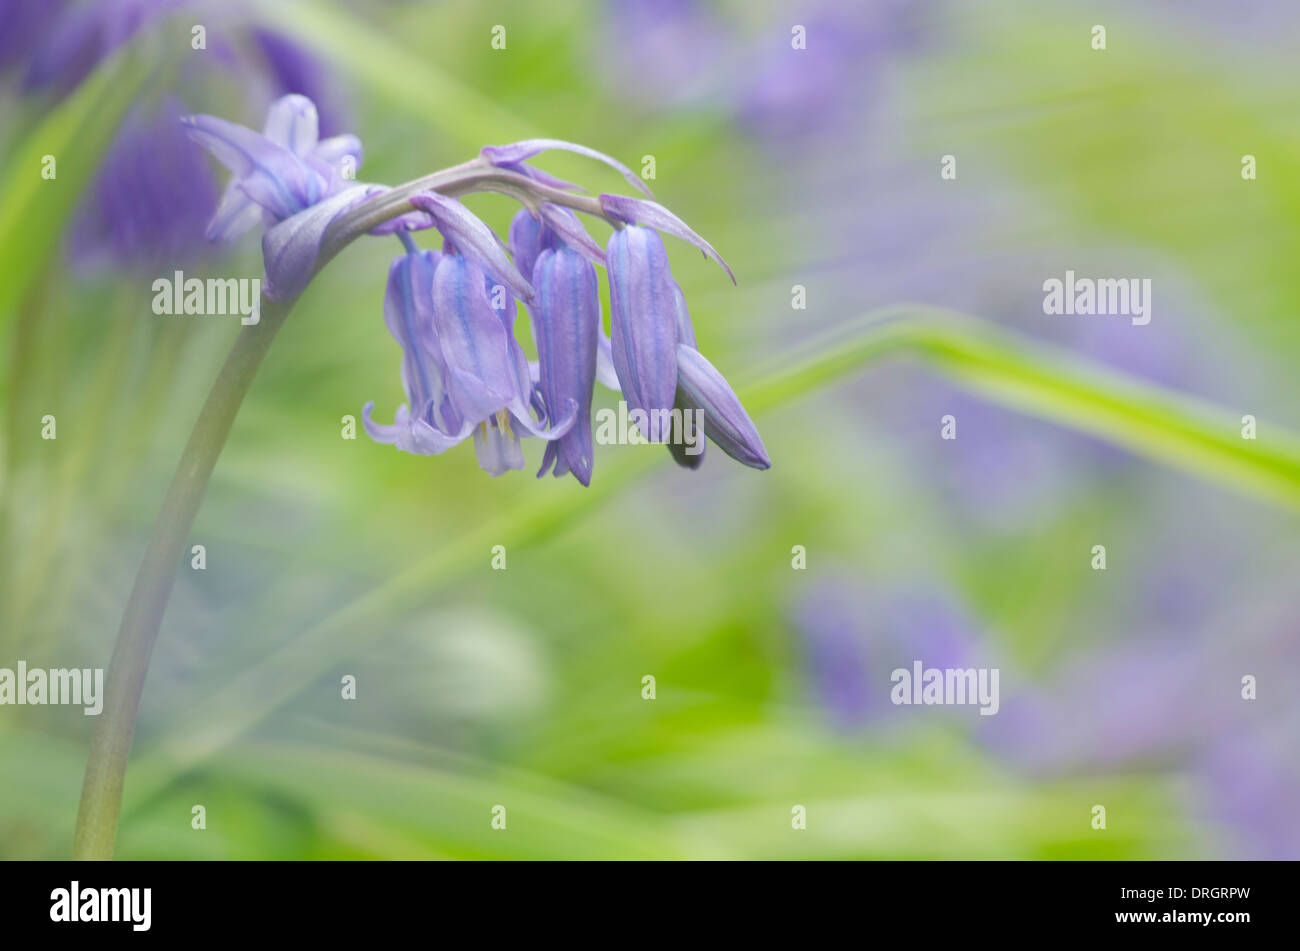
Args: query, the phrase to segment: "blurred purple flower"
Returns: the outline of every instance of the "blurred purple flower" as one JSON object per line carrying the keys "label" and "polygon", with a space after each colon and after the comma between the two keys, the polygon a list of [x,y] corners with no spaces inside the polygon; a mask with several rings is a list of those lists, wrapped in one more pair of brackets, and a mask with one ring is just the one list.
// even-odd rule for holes
{"label": "blurred purple flower", "polygon": [[[748,83],[741,91],[737,111],[745,127],[771,141],[788,140],[816,132],[840,135],[846,123],[859,121],[879,91],[880,80],[894,54],[911,49],[921,34],[917,25],[917,5],[909,0],[874,0],[868,3],[827,2],[783,12],[781,19],[768,24],[765,44],[749,56]],[[794,29],[802,28],[805,48],[795,48]]]}
{"label": "blurred purple flower", "polygon": [[[1268,577],[1267,558],[1254,565],[1233,550],[1234,532],[1213,529],[1214,513],[1204,511],[1208,523],[1189,536],[1159,530],[1151,548],[1158,560],[1140,579],[1143,593],[1158,585],[1162,596],[1142,597],[1124,611],[1126,635],[1117,642],[1064,660],[1057,675],[1004,697],[1000,714],[981,726],[976,738],[983,746],[1028,775],[1047,778],[1100,773],[1165,772],[1184,778],[1194,811],[1208,815],[1232,832],[1231,850],[1242,857],[1295,858],[1300,851],[1300,818],[1289,807],[1300,789],[1300,747],[1295,744],[1297,721],[1293,699],[1300,684],[1300,647],[1295,639],[1294,610],[1288,605],[1270,606],[1260,598],[1275,589],[1276,579]],[[1199,594],[1207,578],[1213,578],[1218,596],[1238,605],[1228,631],[1194,601],[1186,605],[1170,604],[1170,585],[1189,598]],[[1242,678],[1249,673],[1258,678],[1254,698],[1244,698]],[[1173,506],[1171,518],[1180,518],[1188,503]],[[1234,524],[1241,513],[1232,505],[1227,516]]]}
{"label": "blurred purple flower", "polygon": [[65,3],[61,0],[0,0],[0,71],[26,64],[31,59],[35,37],[45,36],[54,22],[61,14]]}
{"label": "blurred purple flower", "polygon": [[181,267],[202,256],[207,246],[196,238],[213,212],[216,198],[216,183],[200,151],[193,148],[179,123],[186,110],[181,100],[170,96],[158,107],[138,106],[129,113],[104,159],[71,227],[68,246],[74,266],[85,272],[116,265],[150,269],[170,266]]}
{"label": "blurred purple flower", "polygon": [[1232,841],[1228,845],[1232,857],[1241,859],[1294,861],[1300,858],[1300,822],[1297,818],[1297,806],[1300,802],[1300,746],[1295,742],[1300,726],[1293,715],[1290,722],[1258,724],[1252,729],[1225,736],[1211,747],[1193,768],[1193,774],[1200,782],[1203,815],[1229,828]]}
{"label": "blurred purple flower", "polygon": [[728,32],[704,0],[614,0],[607,7],[609,43],[602,45],[601,52],[608,72],[616,77],[622,93],[654,107],[669,105],[706,89],[727,51]]}
{"label": "blurred purple flower", "polygon": [[97,0],[93,2],[57,4],[60,14],[43,41],[38,41],[37,34],[28,34],[27,38],[33,49],[24,78],[24,88],[30,91],[52,90],[61,97],[80,84],[99,63],[131,39],[139,31],[157,19],[194,0]]}
{"label": "blurred purple flower", "polygon": [[[1020,234],[1048,234],[1069,229],[1010,185],[995,183],[970,192],[937,184],[935,169],[885,159],[865,169],[858,162],[841,180],[837,166],[822,180],[809,172],[802,212],[813,226],[832,236],[845,257],[795,273],[817,296],[820,313],[844,314],[899,300],[913,300],[989,317],[1004,327],[1162,385],[1203,392],[1207,383],[1199,328],[1215,320],[1184,276],[1140,249],[1078,249],[1040,239],[1032,252],[1004,250],[1020,247]],[[1032,523],[1061,517],[1099,479],[1146,465],[1123,448],[993,404],[987,399],[923,371],[867,383],[879,418],[907,446],[913,468],[928,472],[943,503],[984,530],[1019,532]],[[1042,281],[1069,268],[1094,276],[1131,274],[1152,276],[1158,308],[1151,325],[1136,327],[1123,318],[1049,317],[1042,312]],[[940,439],[941,418],[950,415],[955,419],[956,439]],[[890,180],[890,189],[863,191],[861,181]]]}
{"label": "blurred purple flower", "polygon": [[920,660],[925,667],[952,668],[971,666],[980,653],[980,640],[968,619],[948,598],[925,587],[866,591],[856,576],[837,568],[800,595],[791,610],[792,623],[800,636],[813,689],[833,726],[846,731],[884,722],[898,709],[890,702],[891,674],[897,668],[911,669],[914,661]]}
{"label": "blurred purple flower", "polygon": [[1030,773],[1048,775],[1130,767],[1156,768],[1169,765],[1228,728],[1242,702],[1230,688],[1214,691],[1205,674],[1204,662],[1184,633],[1144,642],[1125,642],[1074,662],[1050,684],[1006,696],[999,714],[982,726],[981,739],[1004,758]]}
{"label": "blurred purple flower", "polygon": [[265,29],[254,29],[252,33],[254,41],[265,59],[278,95],[299,94],[315,103],[319,111],[319,133],[325,138],[337,135],[350,124],[348,113],[342,102],[342,93],[332,73],[325,64],[299,44],[280,33]]}
{"label": "blurred purple flower", "polygon": [[1166,8],[1170,17],[1176,20],[1180,30],[1189,27],[1199,28],[1215,40],[1238,39],[1249,42],[1252,56],[1267,50],[1290,54],[1294,51],[1294,39],[1300,26],[1300,7],[1291,0],[1254,0],[1250,3],[1241,3],[1234,0],[1158,0],[1159,5]]}

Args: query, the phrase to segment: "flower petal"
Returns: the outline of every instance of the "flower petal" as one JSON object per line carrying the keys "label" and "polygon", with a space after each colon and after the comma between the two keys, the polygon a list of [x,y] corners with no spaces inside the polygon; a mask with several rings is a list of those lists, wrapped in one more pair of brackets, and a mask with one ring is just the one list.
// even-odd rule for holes
{"label": "flower petal", "polygon": [[394,423],[390,425],[378,424],[371,419],[374,402],[368,402],[362,409],[363,425],[368,435],[376,442],[395,445],[399,450],[418,455],[437,455],[455,446],[471,435],[472,427],[467,426],[457,433],[447,434],[435,429],[423,420],[412,417],[405,403],[397,409]]}
{"label": "flower petal", "polygon": [[250,129],[207,115],[185,116],[180,120],[191,138],[205,148],[237,177],[240,187],[247,196],[272,213],[277,219],[284,220],[315,203],[323,196],[324,184],[317,173],[298,156]]}
{"label": "flower petal", "polygon": [[547,408],[558,408],[571,403],[576,404],[576,423],[556,442],[556,453],[547,452],[547,459],[555,457],[557,477],[571,471],[584,486],[590,483],[594,456],[591,423],[591,407],[596,370],[596,355],[600,318],[599,290],[595,268],[571,247],[561,247],[541,253],[534,271],[537,292],[534,328],[540,367],[540,387]]}
{"label": "flower petal", "polygon": [[441,407],[444,396],[446,371],[434,332],[432,308],[432,289],[434,273],[441,255],[437,251],[426,250],[418,253],[401,255],[392,261],[384,302],[385,322],[390,332],[400,345],[403,353],[402,374],[408,402],[418,418],[428,418],[427,413],[431,407]]}
{"label": "flower petal", "polygon": [[318,142],[310,152],[310,156],[336,169],[341,173],[350,171],[354,177],[361,166],[363,158],[363,147],[358,137],[350,134],[341,134]]}
{"label": "flower petal", "polygon": [[670,211],[656,202],[610,194],[601,194],[599,198],[603,209],[610,217],[632,224],[641,224],[675,236],[694,245],[723,268],[735,285],[736,279],[730,267],[712,246]]}
{"label": "flower petal", "polygon": [[531,281],[535,263],[542,250],[542,239],[543,223],[528,210],[522,208],[513,216],[508,233],[508,245],[518,271]]}
{"label": "flower petal", "polygon": [[466,423],[459,432],[449,434],[436,429],[423,420],[412,417],[406,427],[399,432],[396,446],[399,450],[414,454],[425,455],[437,455],[459,444],[471,435],[474,428]]}
{"label": "flower petal", "polygon": [[[605,251],[589,235],[576,215],[567,209],[548,203],[541,203],[539,209],[544,225],[561,240],[594,264],[605,267]],[[547,242],[543,239],[544,247],[555,242]]]}
{"label": "flower petal", "polygon": [[337,194],[275,225],[263,235],[262,246],[266,277],[264,292],[269,299],[282,300],[296,296],[304,290],[313,275],[323,236],[328,226],[338,215],[366,197],[368,186],[358,185]]}
{"label": "flower petal", "polygon": [[609,241],[607,267],[610,280],[611,310],[611,343],[613,363],[628,405],[653,416],[656,412],[667,413],[673,407],[677,385],[677,341],[675,289],[663,243],[655,231],[635,226],[629,226],[614,232]]}
{"label": "flower petal", "polygon": [[319,136],[319,120],[315,104],[306,96],[292,94],[281,97],[273,102],[269,108],[263,134],[270,141],[303,158],[317,145]]}
{"label": "flower petal", "polygon": [[517,370],[504,325],[493,309],[487,294],[485,275],[476,263],[458,254],[443,254],[435,269],[432,288],[434,328],[448,374],[446,384],[453,405],[466,421],[476,424],[494,415],[522,396],[518,391]]}
{"label": "flower petal", "polygon": [[526,465],[519,438],[510,429],[508,415],[503,414],[502,419],[482,422],[474,431],[474,442],[476,454],[480,467],[494,477],[501,475],[508,471],[521,469]]}
{"label": "flower petal", "polygon": [[756,427],[724,377],[693,347],[681,344],[677,348],[679,397],[683,405],[704,410],[704,433],[726,453],[747,466],[767,470],[771,463]]}
{"label": "flower petal", "polygon": [[494,232],[459,201],[431,191],[412,196],[411,202],[418,209],[432,216],[443,235],[463,254],[472,259],[484,271],[497,275],[508,284],[517,296],[524,300],[531,300],[534,290],[510,261]]}
{"label": "flower petal", "polygon": [[233,241],[255,227],[263,221],[264,209],[246,195],[239,185],[239,179],[234,179],[229,183],[211,220],[206,227],[205,236],[211,242],[226,242]]}
{"label": "flower petal", "polygon": [[372,420],[371,415],[375,405],[373,401],[368,401],[362,409],[363,426],[371,439],[379,443],[392,444],[397,441],[399,430],[404,427],[409,419],[409,412],[405,403],[397,409],[395,424],[388,425],[376,423]]}
{"label": "flower petal", "polygon": [[621,392],[621,386],[613,362],[611,341],[601,328],[598,333],[597,348],[596,380],[607,388],[617,392]]}
{"label": "flower petal", "polygon": [[684,297],[679,286],[674,281],[675,315],[677,334],[677,343],[685,344],[693,348],[697,347],[695,334]]}

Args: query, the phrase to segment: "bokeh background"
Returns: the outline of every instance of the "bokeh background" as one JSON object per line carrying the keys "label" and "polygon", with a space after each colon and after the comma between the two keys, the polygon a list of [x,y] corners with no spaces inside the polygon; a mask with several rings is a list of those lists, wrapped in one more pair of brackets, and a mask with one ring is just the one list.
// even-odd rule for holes
{"label": "bokeh background", "polygon": [[[592,489],[532,472],[486,477],[468,447],[431,459],[340,436],[341,419],[374,398],[381,419],[401,400],[397,350],[380,311],[392,238],[354,244],[316,280],[279,336],[236,423],[192,535],[208,554],[203,572],[183,561],[148,677],[127,785],[118,854],[126,858],[1300,858],[1300,523],[1286,510],[970,395],[925,366],[889,360],[757,416],[774,467],[748,471],[713,449],[699,472],[680,470],[654,446],[599,446]],[[159,276],[258,276],[257,241],[219,250],[201,236],[225,175],[177,132],[175,116],[200,110],[258,127],[270,98],[294,90],[317,100],[325,132],[355,131],[367,147],[362,179],[395,184],[529,134],[583,141],[634,166],[654,155],[656,193],[729,258],[739,287],[682,243],[669,248],[704,350],[742,392],[807,341],[902,299],[942,304],[1187,394],[1299,430],[1300,138],[1293,63],[1300,6],[1279,0],[1120,3],[998,0],[619,0],[615,2],[0,2],[0,223],[23,214],[22,239],[1,263],[0,666],[105,666],[127,594],[180,449],[237,328],[235,320],[154,317],[151,284]],[[75,707],[0,707],[0,857],[49,858],[68,855],[92,720]],[[1001,711],[890,706],[889,671],[912,662],[1000,668]],[[1153,279],[1152,323],[1042,315],[1042,281],[1065,273]],[[559,154],[542,164],[594,190],[622,190],[615,174]],[[55,182],[25,162],[66,130]],[[492,195],[469,203],[502,233],[515,208]],[[957,180],[940,180],[941,155],[957,156]],[[57,415],[57,441],[39,438],[44,414]],[[1258,157],[1258,181],[1240,177],[1244,153]],[[1258,700],[1240,698],[1244,675],[1259,677]],[[1092,25],[1107,26],[1107,51],[1091,49]],[[944,414],[957,417],[958,439],[939,439]],[[1107,545],[1108,569],[1090,568],[1094,544]],[[508,569],[490,570],[492,546],[505,545]],[[193,804],[207,808],[207,830],[190,829]],[[807,830],[791,830],[792,806],[807,807]],[[507,807],[507,830],[490,828],[493,805]],[[207,50],[191,49],[193,25],[206,26]],[[792,285],[806,287],[807,309],[791,309]],[[791,49],[792,26],[806,27],[807,49]]]}

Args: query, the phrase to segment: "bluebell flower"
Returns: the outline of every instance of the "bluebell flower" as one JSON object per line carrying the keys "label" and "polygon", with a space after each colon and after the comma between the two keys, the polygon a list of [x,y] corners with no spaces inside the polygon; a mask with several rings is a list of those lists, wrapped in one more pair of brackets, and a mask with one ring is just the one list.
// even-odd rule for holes
{"label": "bluebell flower", "polygon": [[584,487],[590,483],[594,456],[591,422],[591,406],[596,373],[597,343],[601,317],[597,276],[594,265],[561,241],[556,248],[542,251],[535,264],[534,281],[537,289],[536,314],[533,324],[539,359],[539,377],[544,404],[548,407],[577,403],[577,419],[572,429],[556,441],[548,443],[539,476],[552,469],[557,477],[571,472]]}
{"label": "bluebell flower", "polygon": [[403,350],[402,379],[408,402],[399,408],[392,426],[372,421],[373,402],[363,407],[363,423],[371,438],[419,455],[438,455],[473,435],[480,464],[493,476],[525,465],[519,442],[520,435],[554,439],[568,431],[576,418],[576,406],[570,404],[556,426],[549,428],[532,419],[533,388],[524,353],[510,333],[509,322],[496,314],[490,299],[488,278],[479,266],[450,246],[447,252],[417,251],[398,258],[392,263],[384,309],[387,326]]}
{"label": "bluebell flower", "polygon": [[662,110],[694,96],[709,93],[718,80],[730,73],[727,62],[733,52],[729,47],[734,31],[727,29],[726,21],[708,0],[617,0],[607,6],[608,34],[599,36],[598,50],[608,73],[616,79],[620,96],[637,98],[648,107]]}
{"label": "bluebell flower", "polygon": [[144,268],[182,267],[204,256],[210,247],[198,237],[216,207],[218,188],[205,159],[185,136],[177,120],[187,111],[178,98],[170,97],[157,106],[139,105],[127,115],[74,217],[68,238],[69,257],[76,272],[85,273],[108,267]]}
{"label": "bluebell flower", "polygon": [[553,241],[552,235],[548,234],[539,217],[535,216],[525,209],[521,209],[512,219],[508,233],[508,247],[519,273],[531,279],[535,264],[544,249],[543,241]]}
{"label": "bluebell flower", "polygon": [[[480,465],[493,476],[524,466],[521,438],[536,437],[547,442],[540,471],[590,484],[594,463],[591,409],[596,380],[624,391],[635,410],[692,410],[708,436],[735,458],[758,469],[771,465],[756,429],[722,375],[698,352],[684,298],[669,270],[660,230],[692,243],[732,273],[715,249],[656,201],[611,195],[575,197],[569,187],[526,161],[549,149],[563,149],[602,161],[635,180],[629,169],[603,153],[559,140],[540,139],[483,149],[478,159],[394,189],[351,181],[341,170],[359,166],[362,146],[352,135],[319,140],[317,115],[309,99],[293,94],[276,101],[262,133],[208,115],[185,118],[187,132],[234,173],[208,232],[214,238],[230,238],[261,222],[266,228],[262,241],[268,299],[289,299],[303,292],[332,234],[331,252],[363,233],[399,235],[407,250],[390,268],[385,304],[386,324],[402,350],[402,382],[406,398],[389,425],[372,420],[373,402],[363,408],[364,425],[371,438],[414,454],[437,455],[472,436]],[[453,194],[490,189],[515,196],[526,206],[511,223],[508,247]],[[531,366],[514,332],[518,300],[528,307],[539,358]],[[604,219],[615,228],[606,250],[592,239],[571,207]],[[597,265],[610,271],[613,336],[602,328]],[[442,252],[419,250],[412,233],[434,228],[444,236]],[[701,461],[673,445],[675,458],[693,468]],[[692,423],[676,430],[698,446]]]}
{"label": "bluebell flower", "polygon": [[770,468],[771,463],[756,427],[736,395],[720,372],[696,348],[680,342],[676,349],[678,381],[676,403],[677,408],[702,410],[704,434],[728,455],[747,466],[759,469]]}
{"label": "bluebell flower", "polygon": [[482,268],[483,272],[501,277],[520,298],[529,299],[533,296],[532,286],[509,259],[496,236],[489,227],[474,215],[460,202],[433,192],[425,192],[412,198],[412,205],[427,213],[444,236]]}
{"label": "bluebell flower", "polygon": [[[613,370],[630,407],[646,414],[637,421],[647,439],[667,442],[671,434],[652,422],[675,410],[702,410],[704,434],[734,459],[754,468],[767,469],[771,463],[755,426],[725,378],[698,350],[684,296],[670,272],[666,251],[656,228],[686,240],[720,264],[735,281],[730,268],[715,250],[667,209],[655,202],[602,194],[601,207],[616,220],[645,222],[652,228],[630,223],[611,235],[607,253],[611,303],[610,354]],[[669,443],[676,461],[694,469],[701,458],[685,454],[678,443]]]}
{"label": "bluebell flower", "polygon": [[[886,71],[894,61],[914,50],[933,29],[920,14],[919,5],[905,0],[875,0],[869,3],[847,3],[827,0],[802,8],[796,22],[805,28],[806,50],[792,49],[790,27],[785,23],[774,24],[762,32],[763,44],[744,53],[743,85],[735,108],[743,126],[768,142],[805,147],[811,135],[843,136],[846,124],[858,124],[875,107]],[[939,12],[927,7],[928,20],[940,20]]]}
{"label": "bluebell flower", "polygon": [[345,171],[355,172],[361,161],[361,145],[355,136],[347,135],[321,141],[318,135],[318,118],[314,104],[304,96],[288,95],[273,102],[262,134],[214,116],[196,115],[181,119],[190,135],[234,174],[206,233],[210,240],[231,240],[260,224],[266,225],[285,220],[349,187]]}
{"label": "bluebell flower", "polygon": [[383,190],[381,186],[360,184],[349,178],[362,162],[362,145],[354,135],[341,135],[322,140],[318,137],[318,117],[313,103],[301,95],[289,95],[272,102],[262,134],[237,124],[208,115],[186,116],[181,121],[190,137],[205,148],[234,174],[205,233],[213,241],[231,241],[259,224],[269,228],[261,239],[266,270],[265,296],[273,300],[296,296],[306,285],[314,271],[320,244],[328,225],[344,211]]}
{"label": "bluebell flower", "polygon": [[[538,355],[536,371],[543,408],[577,403],[577,418],[572,429],[558,440],[548,443],[538,477],[552,471],[557,478],[570,473],[584,486],[590,483],[594,458],[591,409],[602,332],[598,280],[593,261],[604,264],[604,254],[570,210],[543,202],[537,216],[522,208],[511,222],[508,245],[521,272],[531,275],[537,296],[529,309]],[[604,382],[617,386],[611,367]]]}
{"label": "bluebell flower", "polygon": [[[629,226],[614,232],[610,239],[607,252],[611,305],[611,339],[614,367],[628,406],[645,414],[648,419],[668,413],[674,405],[677,386],[677,329],[675,319],[675,284],[669,270],[666,251],[657,233],[647,228]],[[647,439],[663,442],[668,436],[643,418],[640,424]]]}

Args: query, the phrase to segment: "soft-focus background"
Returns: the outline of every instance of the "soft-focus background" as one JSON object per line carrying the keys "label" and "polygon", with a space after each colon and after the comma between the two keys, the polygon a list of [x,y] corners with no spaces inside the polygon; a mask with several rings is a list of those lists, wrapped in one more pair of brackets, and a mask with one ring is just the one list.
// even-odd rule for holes
{"label": "soft-focus background", "polygon": [[[468,447],[431,459],[340,436],[341,419],[374,398],[383,419],[401,399],[397,351],[380,311],[392,238],[352,246],[316,280],[276,342],[236,423],[191,538],[206,547],[206,570],[182,563],[148,679],[128,779],[118,855],[128,858],[526,858],[639,857],[1300,858],[1300,528],[1295,515],[968,395],[919,365],[890,361],[757,417],[774,467],[746,470],[713,449],[699,472],[680,470],[656,447],[598,446],[593,486],[533,477],[541,452],[528,445],[529,471],[488,479]],[[682,243],[669,245],[704,350],[742,391],[807,338],[901,299],[944,304],[1188,394],[1297,429],[1300,272],[1300,116],[1294,87],[1300,6],[1287,0],[1105,3],[934,0],[280,3],[0,0],[0,221],[26,201],[21,253],[0,262],[0,666],[104,666],[139,559],[188,430],[237,329],[235,320],[154,317],[155,277],[260,275],[257,241],[212,250],[201,233],[225,176],[176,132],[175,116],[201,110],[259,127],[270,98],[294,90],[317,100],[326,132],[355,131],[366,145],[364,180],[396,183],[469,157],[481,146],[538,134],[585,142],[638,168],[654,155],[656,193],[729,258],[740,287]],[[68,854],[92,720],[75,707],[0,707],[0,858],[50,858]],[[1080,275],[1152,278],[1152,323],[1042,315],[1042,281],[1071,269]],[[890,706],[889,671],[912,663],[1000,668],[1001,711]],[[559,154],[541,164],[596,191],[625,189],[615,174]],[[32,134],[82,102],[90,131],[56,146]],[[471,206],[502,232],[514,209],[505,198],[478,197]],[[27,152],[57,152],[59,179],[42,181]],[[39,438],[44,414],[57,415],[57,441]],[[957,156],[957,180],[940,180],[943,154]],[[1258,181],[1240,178],[1245,153],[1258,157]],[[1107,51],[1091,49],[1092,25],[1107,26]],[[490,570],[492,546],[505,545],[508,569]],[[807,807],[807,831],[791,830],[792,806]],[[945,414],[957,417],[958,439],[939,439]],[[1240,698],[1245,675],[1258,677],[1258,700]],[[193,805],[206,806],[207,830],[191,830]],[[1090,568],[1095,544],[1107,546],[1107,570]],[[207,50],[191,49],[193,25],[206,26]]]}

